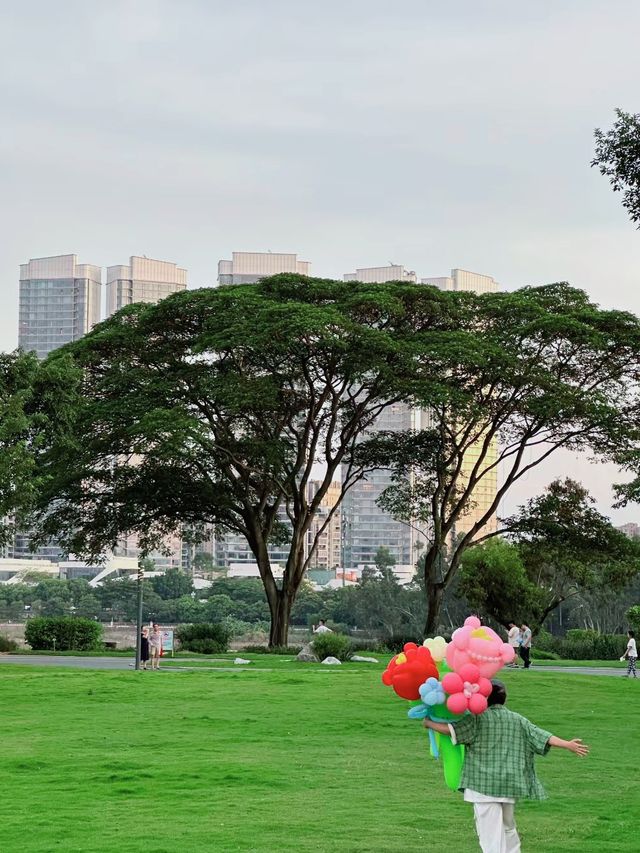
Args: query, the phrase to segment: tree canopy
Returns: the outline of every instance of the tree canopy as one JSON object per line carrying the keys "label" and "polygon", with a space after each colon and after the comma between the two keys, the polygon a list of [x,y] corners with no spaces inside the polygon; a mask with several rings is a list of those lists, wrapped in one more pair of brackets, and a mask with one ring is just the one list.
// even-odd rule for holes
{"label": "tree canopy", "polygon": [[527,620],[535,629],[541,626],[549,614],[568,599],[581,594],[624,589],[640,571],[640,544],[626,536],[595,508],[593,499],[583,486],[568,478],[552,482],[542,496],[532,499],[504,524],[511,541],[496,539],[471,549],[463,556],[460,590],[472,606],[504,625],[511,621]]}
{"label": "tree canopy", "polygon": [[50,439],[54,425],[50,418],[50,403],[55,400],[61,404],[68,399],[68,372],[53,365],[45,367],[40,365],[35,354],[17,351],[13,353],[0,353],[0,546],[6,543],[13,534],[16,526],[23,522],[34,505],[41,482],[35,459],[35,442]]}
{"label": "tree canopy", "polygon": [[616,109],[617,118],[610,130],[604,131],[600,129],[595,129],[595,155],[591,165],[598,168],[602,175],[608,178],[614,192],[622,192],[622,203],[628,213],[631,220],[640,228],[640,114],[632,114]]}
{"label": "tree canopy", "polygon": [[[253,284],[182,292],[153,305],[130,305],[80,340],[51,354],[47,362],[68,370],[75,397],[51,408],[66,428],[39,444],[38,465],[44,479],[37,525],[41,536],[61,539],[73,553],[96,559],[125,533],[136,533],[144,551],[160,547],[165,536],[177,530],[197,531],[207,524],[244,535],[255,557],[272,612],[272,644],[285,645],[290,610],[317,542],[338,506],[329,512],[305,555],[305,539],[323,497],[341,468],[343,495],[366,470],[354,452],[361,435],[387,405],[411,398],[419,374],[422,389],[439,387],[440,377],[416,364],[417,331],[452,328],[448,297],[435,289],[400,283],[369,285],[282,275]],[[268,552],[269,544],[289,541],[289,555],[281,585],[274,578]],[[311,498],[307,485],[318,462],[324,467],[320,485]]]}
{"label": "tree canopy", "polygon": [[[382,495],[381,504],[401,520],[423,523],[429,542],[423,565],[428,606],[426,634],[437,630],[442,596],[456,575],[465,548],[498,534],[501,528],[492,524],[500,502],[512,486],[561,447],[637,470],[640,444],[640,399],[638,381],[640,373],[640,320],[630,313],[599,309],[583,292],[561,283],[505,293],[453,294],[457,310],[455,331],[417,333],[420,361],[435,367],[446,380],[446,393],[439,402],[425,394],[422,402],[429,414],[427,427],[417,432],[378,434],[360,448],[364,458],[393,469],[395,482]],[[499,466],[502,474],[491,499],[477,512],[476,491],[495,480]]]}

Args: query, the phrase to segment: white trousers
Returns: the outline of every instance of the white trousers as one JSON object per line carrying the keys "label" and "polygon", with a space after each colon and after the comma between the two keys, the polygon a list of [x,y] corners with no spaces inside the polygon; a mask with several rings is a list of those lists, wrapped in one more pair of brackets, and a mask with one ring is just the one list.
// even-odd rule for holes
{"label": "white trousers", "polygon": [[515,823],[514,810],[514,804],[501,802],[474,802],[474,810],[475,822],[482,853],[520,853],[521,849],[520,842]]}

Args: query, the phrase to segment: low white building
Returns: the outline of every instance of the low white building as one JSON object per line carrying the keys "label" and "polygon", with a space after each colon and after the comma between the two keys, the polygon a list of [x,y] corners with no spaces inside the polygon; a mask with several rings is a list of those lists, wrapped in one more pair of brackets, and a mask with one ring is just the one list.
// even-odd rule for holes
{"label": "low white building", "polygon": [[[258,566],[255,562],[248,562],[246,563],[234,563],[230,564],[227,573],[227,577],[243,577],[260,578]],[[271,564],[271,569],[275,579],[282,579],[284,572],[284,567],[278,564]]]}
{"label": "low white building", "polygon": [[14,584],[23,582],[25,578],[28,574],[43,574],[55,578],[60,578],[60,573],[59,564],[48,560],[7,558],[0,558],[0,583],[7,583]]}

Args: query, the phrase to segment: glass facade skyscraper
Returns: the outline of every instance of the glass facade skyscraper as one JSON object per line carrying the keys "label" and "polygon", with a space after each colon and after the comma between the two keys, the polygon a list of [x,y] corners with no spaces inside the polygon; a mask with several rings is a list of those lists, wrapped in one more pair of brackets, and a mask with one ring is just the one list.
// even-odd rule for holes
{"label": "glass facade skyscraper", "polygon": [[97,266],[77,263],[77,255],[62,255],[54,257],[34,259],[20,266],[19,299],[19,346],[25,350],[34,352],[42,359],[58,347],[82,337],[100,320],[101,306],[101,269]]}
{"label": "glass facade skyscraper", "polygon": [[[79,339],[101,320],[101,268],[95,265],[78,264],[76,255],[71,254],[34,259],[20,266],[19,293],[19,346],[26,351],[36,353],[41,360],[58,347]],[[16,531],[12,541],[7,548],[8,556],[15,558],[61,560],[65,555],[54,540],[34,551],[30,550],[30,536],[28,531]]]}
{"label": "glass facade skyscraper", "polygon": [[[343,564],[346,569],[373,564],[377,549],[383,546],[389,549],[398,565],[413,566],[428,543],[429,533],[427,525],[415,523],[409,524],[397,521],[377,504],[378,498],[391,483],[391,472],[381,469],[369,473],[348,491],[342,503]],[[428,410],[416,409],[404,404],[396,404],[385,410],[370,428],[370,432],[384,431],[397,432],[428,428],[431,416]],[[455,268],[450,276],[422,278],[420,283],[433,285],[444,290],[472,291],[478,293],[494,292],[500,288],[492,277]],[[493,469],[474,490],[472,503],[467,514],[460,518],[456,526],[456,535],[467,531],[491,506],[497,491],[497,469]],[[406,270],[402,265],[390,264],[386,267],[358,268],[356,272],[343,275],[345,281],[379,282],[394,281],[417,281],[416,272]],[[479,445],[469,449],[464,458],[462,475],[471,470],[477,457]],[[494,441],[490,448],[486,462],[490,463],[496,459],[497,447]],[[496,520],[494,515],[487,523],[485,529],[495,530]]]}
{"label": "glass facade skyscraper", "polygon": [[130,256],[130,265],[115,265],[107,268],[107,318],[128,304],[139,303],[155,303],[176,292],[187,289],[187,271],[174,263],[136,256]]}

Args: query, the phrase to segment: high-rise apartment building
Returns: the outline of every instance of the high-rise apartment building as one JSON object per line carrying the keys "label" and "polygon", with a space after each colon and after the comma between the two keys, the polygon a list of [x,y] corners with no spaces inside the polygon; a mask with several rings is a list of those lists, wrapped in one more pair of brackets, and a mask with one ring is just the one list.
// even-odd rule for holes
{"label": "high-rise apartment building", "polygon": [[[379,547],[387,547],[393,555],[398,565],[412,564],[417,558],[416,544],[419,537],[417,529],[408,524],[398,521],[378,506],[377,501],[384,490],[392,484],[391,471],[383,469],[378,469],[367,474],[365,478],[353,485],[342,502],[341,515],[343,546],[343,567],[350,568],[374,563],[376,552]],[[417,423],[421,418],[421,412],[399,402],[382,412],[368,432],[386,431],[399,432],[417,428]],[[343,275],[344,281],[358,281],[366,283],[383,283],[391,281],[417,282],[417,273],[405,269],[404,265],[390,264],[386,266],[359,268],[353,273]]]}
{"label": "high-rise apartment building", "polygon": [[[216,566],[229,569],[233,564],[256,565],[256,559],[248,544],[246,537],[236,531],[230,531],[216,535],[214,549],[214,558]],[[289,543],[284,543],[277,545],[273,545],[268,548],[268,552],[271,563],[284,566],[289,556]],[[278,521],[286,527],[290,527],[290,522],[287,515],[285,505],[280,505],[277,516]]]}
{"label": "high-rise apartment building", "polygon": [[[371,472],[349,490],[342,503],[342,529],[344,566],[348,568],[374,563],[375,553],[380,546],[388,547],[399,565],[413,565],[417,560],[428,539],[428,531],[421,525],[398,522],[378,506],[377,501],[382,493],[391,483],[391,472],[382,469]],[[429,411],[413,409],[403,404],[395,404],[384,411],[372,426],[371,431],[402,431],[428,428],[430,416]],[[496,291],[499,286],[492,277],[454,268],[450,276],[422,278],[421,283],[434,285],[445,290],[460,290],[484,293]],[[497,487],[497,468],[493,468],[474,492],[472,508],[456,525],[456,536],[465,532],[484,514],[495,498]],[[416,272],[405,270],[404,266],[392,264],[386,267],[363,268],[344,276],[345,281],[382,282],[391,281],[417,281]],[[477,458],[479,445],[468,450],[463,465],[463,473],[470,470]],[[486,464],[496,460],[497,448],[493,444]],[[488,524],[488,529],[495,529],[495,515]]]}
{"label": "high-rise apartment building", "polygon": [[[44,358],[57,348],[80,338],[100,321],[101,307],[101,267],[88,264],[79,264],[76,255],[69,254],[33,259],[20,266],[19,285],[19,323],[18,344],[26,351],[35,352],[39,358]],[[57,543],[52,541],[32,552],[30,548],[31,538],[28,531],[18,530],[6,549],[8,556],[18,559],[47,559],[55,561],[65,556]]]}
{"label": "high-rise apartment building", "polygon": [[175,263],[131,255],[129,265],[116,265],[107,268],[107,317],[111,315],[125,306],[134,303],[155,303],[176,292],[187,289],[187,270],[178,267]]}
{"label": "high-rise apartment building", "polygon": [[34,352],[42,359],[58,347],[81,338],[100,320],[101,306],[101,268],[90,264],[78,264],[76,255],[71,254],[34,259],[20,266],[19,293],[19,346],[25,350]]}
{"label": "high-rise apartment building", "polygon": [[[327,523],[329,514],[339,501],[342,487],[340,482],[332,482],[322,500],[307,535],[305,552],[307,556],[317,537],[317,546],[309,565],[309,569],[331,569],[342,566],[341,513],[337,509]],[[320,481],[313,480],[308,483],[308,500],[312,501],[319,489]],[[320,531],[325,524],[324,530]]]}
{"label": "high-rise apartment building", "polygon": [[499,284],[490,276],[456,268],[451,270],[451,276],[421,278],[421,283],[433,285],[443,290],[468,291],[480,294],[499,291]]}
{"label": "high-rise apartment building", "polygon": [[[379,506],[377,502],[381,495],[392,483],[392,473],[387,469],[376,469],[354,484],[347,492],[342,502],[341,515],[343,546],[343,567],[348,568],[374,564],[377,549],[387,547],[398,565],[413,565],[419,556],[418,548],[425,545],[425,538],[419,526],[399,521]],[[424,412],[402,403],[396,403],[385,409],[364,436],[377,432],[402,432],[422,428]]]}
{"label": "high-rise apartment building", "polygon": [[[497,444],[495,440],[491,443],[482,464],[484,468],[494,466],[481,480],[473,492],[469,510],[465,515],[460,517],[456,523],[455,533],[456,537],[469,531],[481,517],[482,518],[495,500],[498,485]],[[434,285],[444,290],[467,291],[484,294],[498,291],[500,286],[493,277],[460,269],[451,269],[451,276],[422,278],[421,283]],[[463,481],[473,469],[477,461],[481,446],[480,440],[464,454],[461,473]],[[497,528],[497,516],[493,514],[483,528],[483,532],[494,532]]]}
{"label": "high-rise apartment building", "polygon": [[[110,316],[125,306],[136,303],[156,303],[174,293],[185,290],[187,286],[187,271],[174,263],[140,256],[131,256],[129,265],[115,265],[107,268],[107,316]],[[190,551],[183,543],[180,537],[172,536],[165,541],[166,548],[149,555],[158,569],[184,567],[188,564]],[[139,555],[138,537],[132,534],[121,539],[114,550],[114,555],[137,559]]]}
{"label": "high-rise apartment building", "polygon": [[635,539],[640,539],[640,524],[633,522],[629,522],[616,528],[630,538]]}
{"label": "high-rise apartment building", "polygon": [[232,260],[220,260],[218,264],[218,281],[219,285],[234,284],[255,283],[263,278],[280,273],[293,273],[306,276],[310,274],[310,262],[298,260],[297,254],[264,252],[232,252]]}
{"label": "high-rise apartment building", "polygon": [[398,281],[417,282],[417,276],[415,272],[406,270],[403,265],[389,264],[390,265],[378,267],[359,268],[353,273],[346,273],[343,277],[344,281],[359,281],[365,283],[383,283],[393,281]]}

